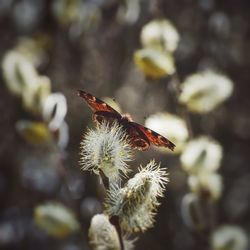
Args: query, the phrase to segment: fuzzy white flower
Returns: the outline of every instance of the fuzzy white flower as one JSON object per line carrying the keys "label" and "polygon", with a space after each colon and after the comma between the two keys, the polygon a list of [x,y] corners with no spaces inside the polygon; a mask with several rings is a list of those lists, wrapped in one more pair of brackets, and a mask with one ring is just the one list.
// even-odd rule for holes
{"label": "fuzzy white flower", "polygon": [[117,124],[111,126],[107,123],[103,123],[94,130],[89,130],[85,135],[81,143],[80,150],[81,159],[80,162],[83,170],[94,171],[97,175],[101,169],[105,176],[113,180],[117,180],[119,177],[119,171],[126,175],[128,171],[128,167],[126,162],[132,160],[132,153],[127,136],[126,132]]}
{"label": "fuzzy white flower", "polygon": [[17,131],[20,135],[26,142],[31,144],[34,145],[45,145],[51,143],[52,139],[52,136],[48,128],[47,124],[43,122],[39,122],[27,120],[18,120],[16,124],[16,129]]}
{"label": "fuzzy white flower", "polygon": [[215,250],[245,250],[247,249],[248,241],[248,237],[244,230],[241,228],[237,226],[229,225],[225,225],[220,227],[215,231],[213,232],[212,237],[212,249]]}
{"label": "fuzzy white flower", "polygon": [[13,94],[18,95],[22,97],[22,101],[23,107],[27,110],[37,114],[41,112],[42,106],[44,101],[50,93],[51,89],[51,83],[49,78],[45,76],[40,76],[37,72],[31,61],[25,56],[21,52],[13,51],[9,51],[5,56],[3,60],[2,66],[3,70],[3,74],[6,84],[8,88]]}
{"label": "fuzzy white flower", "polygon": [[191,229],[195,229],[199,230],[204,229],[206,223],[202,209],[202,205],[197,195],[192,193],[188,193],[183,197],[181,205],[181,213],[183,220],[187,227],[188,227]]}
{"label": "fuzzy white flower", "polygon": [[210,71],[204,71],[204,72],[191,75],[185,79],[181,86],[182,91],[179,97],[179,102],[186,105],[191,112],[204,113],[210,112],[228,98],[230,97],[233,91],[233,84],[231,80],[227,76]]}
{"label": "fuzzy white flower", "polygon": [[64,121],[63,121],[58,129],[57,144],[60,149],[65,149],[68,144],[69,138],[69,128],[68,124]]}
{"label": "fuzzy white flower", "polygon": [[221,197],[223,186],[222,181],[222,177],[218,173],[203,171],[202,171],[196,175],[190,175],[188,178],[188,184],[192,192],[195,193],[201,197],[205,199],[212,200],[217,200]]}
{"label": "fuzzy white flower", "polygon": [[176,29],[171,23],[170,21],[162,19],[163,20],[155,20],[150,22],[144,26],[141,32],[141,43],[142,43],[144,47],[150,47],[154,48],[171,52],[174,52],[176,49],[180,38],[178,33]]}
{"label": "fuzzy white flower", "polygon": [[174,60],[171,54],[166,52],[161,52],[157,50],[150,48],[145,48],[143,49],[137,50],[134,54],[134,60],[139,69],[144,73],[144,75],[150,78],[154,79],[158,79],[171,75],[175,72],[175,67]]}
{"label": "fuzzy white flower", "polygon": [[51,92],[51,83],[49,78],[45,76],[37,76],[36,83],[31,86],[28,86],[23,89],[22,96],[22,103],[24,108],[29,111],[35,113],[39,113],[39,115],[42,111],[44,102],[47,98]]}
{"label": "fuzzy white flower", "polygon": [[[184,120],[176,115],[165,112],[163,113],[157,113],[150,116],[146,119],[145,124],[147,127],[166,137],[176,145],[176,147],[174,153],[180,153],[184,146],[189,135],[188,131],[187,126]],[[164,150],[166,149],[162,148],[157,147],[157,149],[161,150],[164,152],[171,152],[168,150]]]}
{"label": "fuzzy white flower", "polygon": [[203,170],[206,171],[214,171],[218,169],[222,160],[223,152],[221,145],[217,142],[211,138],[205,136],[201,136],[201,137],[192,140],[187,143],[183,152],[180,159],[184,170],[190,173],[196,173]]}
{"label": "fuzzy white flower", "polygon": [[102,214],[97,214],[92,218],[91,223],[89,230],[89,235],[90,243],[94,250],[106,250],[111,249],[116,250],[120,250],[120,246],[119,237],[115,228],[109,221],[108,217]]}
{"label": "fuzzy white flower", "polygon": [[13,51],[10,51],[5,55],[2,63],[3,73],[4,78],[7,86],[9,90],[13,93],[17,95],[22,95],[24,90],[26,89],[34,88],[34,86],[36,86],[38,75],[34,67],[30,61],[24,56],[21,53]]}
{"label": "fuzzy white flower", "polygon": [[[89,235],[90,243],[93,249],[94,250],[119,250],[122,248],[121,247],[118,234],[115,228],[110,222],[108,216],[107,216],[103,214],[97,214],[92,218],[91,223],[89,230]],[[127,240],[126,238],[122,237],[123,242],[125,250],[129,250],[133,249],[133,242],[135,241]]]}
{"label": "fuzzy white flower", "polygon": [[51,130],[55,130],[59,128],[63,122],[67,112],[67,103],[66,99],[64,95],[60,93],[55,93],[48,95],[44,102],[43,109],[42,111],[44,120],[48,122],[49,123],[48,125]]}
{"label": "fuzzy white flower", "polygon": [[119,9],[118,9],[116,17],[117,19],[120,23],[124,22],[130,25],[133,25],[138,19],[139,18],[141,9],[140,8],[140,0],[125,0],[125,5],[127,6],[121,5],[120,5]]}
{"label": "fuzzy white flower", "polygon": [[50,235],[57,237],[64,237],[78,230],[79,230],[80,226],[74,215],[71,210],[58,203],[52,202],[51,203],[47,203],[42,205],[40,205],[35,208],[34,215],[35,222],[38,227],[45,231]]}
{"label": "fuzzy white flower", "polygon": [[112,186],[109,192],[109,196],[107,202],[107,212],[111,215],[115,215],[119,216],[121,227],[125,229],[130,232],[143,231],[152,226],[154,221],[154,218],[156,207],[160,204],[157,200],[158,197],[162,196],[166,185],[168,181],[166,169],[162,168],[153,161],[151,161],[145,168],[141,167],[140,168],[138,173],[126,183],[125,187],[121,188],[117,186]]}
{"label": "fuzzy white flower", "polygon": [[16,51],[20,53],[26,57],[35,67],[37,67],[43,63],[47,58],[46,47],[47,49],[50,44],[50,38],[47,36],[43,34],[44,35],[40,35],[30,38],[32,37],[22,37],[18,38],[18,40],[17,44],[14,49]]}

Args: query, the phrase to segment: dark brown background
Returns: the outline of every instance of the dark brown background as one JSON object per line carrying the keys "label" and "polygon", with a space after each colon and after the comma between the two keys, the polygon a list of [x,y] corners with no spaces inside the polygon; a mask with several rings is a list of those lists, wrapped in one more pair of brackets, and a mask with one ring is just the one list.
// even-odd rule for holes
{"label": "dark brown background", "polygon": [[[103,18],[97,27],[87,29],[78,36],[70,36],[69,28],[60,26],[53,16],[51,9],[51,1],[41,0],[26,1],[0,0],[0,58],[8,50],[14,48],[20,36],[30,36],[42,32],[48,35],[52,42],[50,47],[47,51],[48,57],[38,70],[42,74],[49,76],[52,82],[53,92],[63,92],[67,98],[68,106],[67,122],[70,130],[70,139],[67,149],[64,169],[67,174],[62,175],[48,158],[56,155],[47,149],[29,146],[19,137],[15,130],[15,122],[20,119],[33,117],[21,108],[20,100],[9,93],[0,75],[0,243],[0,249],[58,249],[69,250],[88,249],[86,236],[90,218],[93,214],[100,211],[101,196],[97,189],[97,180],[95,176],[79,171],[78,156],[80,138],[87,126],[92,126],[90,109],[76,96],[76,89],[82,88],[100,97],[106,96],[115,97],[124,111],[131,113],[136,121],[143,123],[144,117],[159,111],[177,112],[174,99],[168,87],[169,78],[156,82],[148,82],[136,69],[132,59],[134,51],[140,47],[139,36],[142,26],[154,17],[166,17],[175,25],[182,37],[175,55],[178,75],[182,80],[186,76],[208,66],[218,69],[226,74],[233,80],[235,87],[233,95],[227,102],[210,114],[201,116],[191,115],[191,121],[195,135],[210,134],[222,144],[224,149],[224,158],[220,169],[224,182],[224,193],[217,206],[218,224],[231,223],[239,225],[249,233],[250,223],[250,173],[249,169],[250,155],[250,119],[249,115],[250,105],[249,93],[250,75],[250,3],[246,0],[227,0],[223,1],[207,0],[165,0],[142,1],[140,17],[135,24],[118,23],[115,18],[117,10],[122,1],[84,1],[98,6]],[[186,178],[180,167],[178,158],[151,150],[143,153],[138,153],[134,165],[145,163],[153,157],[169,169],[171,180],[159,210],[154,228],[138,235],[136,249],[170,249],[175,250],[208,249],[205,243],[186,228],[180,215],[180,200],[187,191]],[[51,238],[37,228],[32,221],[33,207],[47,200],[60,200],[75,211],[82,226],[81,232],[65,239],[57,240]],[[7,242],[3,235],[7,229],[6,225],[11,225],[14,231],[8,234]],[[65,193],[65,184],[70,188],[71,194]],[[50,171],[43,171],[44,167],[49,167]],[[33,12],[27,11],[30,5]]]}

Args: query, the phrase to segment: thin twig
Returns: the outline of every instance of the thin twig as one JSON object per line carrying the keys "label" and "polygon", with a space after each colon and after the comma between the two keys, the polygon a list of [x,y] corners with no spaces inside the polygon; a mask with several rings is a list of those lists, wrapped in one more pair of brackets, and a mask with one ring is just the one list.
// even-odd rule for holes
{"label": "thin twig", "polygon": [[[121,250],[124,250],[124,245],[122,237],[122,230],[120,225],[119,216],[115,215],[114,215],[109,218],[110,223],[114,226],[116,230],[118,235],[121,248]],[[102,180],[102,182],[106,190],[109,190],[110,185],[109,182],[109,178],[105,176],[105,175],[101,169],[99,171],[100,176]]]}
{"label": "thin twig", "polygon": [[109,220],[111,224],[115,227],[118,234],[119,239],[121,248],[121,250],[124,250],[124,245],[122,237],[122,232],[119,220],[119,216],[114,215],[110,217]]}

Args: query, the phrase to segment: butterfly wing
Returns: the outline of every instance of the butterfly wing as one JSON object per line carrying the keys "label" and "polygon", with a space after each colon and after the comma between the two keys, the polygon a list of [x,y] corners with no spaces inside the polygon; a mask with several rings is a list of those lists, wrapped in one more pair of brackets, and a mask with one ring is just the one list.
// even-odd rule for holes
{"label": "butterfly wing", "polygon": [[152,130],[148,128],[143,126],[143,125],[133,122],[131,122],[133,125],[135,127],[143,133],[148,140],[148,141],[157,146],[165,147],[168,148],[173,151],[175,147],[175,144],[174,144],[169,140],[161,135]]}
{"label": "butterfly wing", "polygon": [[113,122],[117,122],[120,123],[121,117],[121,116],[117,111],[117,113],[106,111],[96,111],[95,113],[94,111],[93,117],[93,121],[99,123],[103,123],[101,122],[106,121],[110,124],[115,123]]}
{"label": "butterfly wing", "polygon": [[117,111],[107,104],[101,100],[91,94],[86,92],[82,90],[78,90],[78,96],[82,97],[87,103],[88,105],[94,112],[99,111],[109,112],[117,115],[120,116],[120,115]]}
{"label": "butterfly wing", "polygon": [[143,132],[136,126],[134,122],[130,122],[125,124],[124,123],[124,127],[129,137],[130,143],[130,144],[132,147],[141,151],[144,151],[148,149],[150,145],[150,142]]}
{"label": "butterfly wing", "polygon": [[169,148],[173,151],[175,146],[171,141],[159,134],[137,123],[133,122],[129,122],[123,123],[122,121],[122,117],[117,111],[107,104],[101,100],[90,94],[82,90],[78,90],[78,95],[84,99],[87,103],[90,108],[94,111],[93,117],[95,121],[99,123],[105,120],[112,122],[117,121],[123,125],[128,134],[130,138],[132,147],[136,148],[139,150],[146,150],[150,147],[150,142],[157,146],[161,146]]}
{"label": "butterfly wing", "polygon": [[127,133],[130,145],[135,149],[137,149],[143,151],[149,148],[150,144],[149,140],[148,139],[141,130],[140,130],[130,122],[127,121],[127,119],[125,123],[121,118],[121,115],[119,114],[114,113],[105,111],[96,111],[93,115],[93,120],[98,123],[103,123],[101,122],[106,121],[110,124],[114,124],[112,123],[116,122],[121,125],[126,132]]}

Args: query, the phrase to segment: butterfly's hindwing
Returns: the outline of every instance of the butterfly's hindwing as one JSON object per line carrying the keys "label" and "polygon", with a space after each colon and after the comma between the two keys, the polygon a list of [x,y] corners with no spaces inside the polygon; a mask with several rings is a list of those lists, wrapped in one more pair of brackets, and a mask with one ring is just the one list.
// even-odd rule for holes
{"label": "butterfly's hindwing", "polygon": [[171,141],[159,134],[152,130],[148,128],[143,126],[143,125],[133,122],[136,127],[141,130],[151,143],[155,145],[156,146],[166,147],[173,151],[175,147],[175,146]]}
{"label": "butterfly's hindwing", "polygon": [[137,149],[143,151],[148,149],[150,145],[150,143],[147,137],[131,122],[129,122],[124,126],[127,133],[129,135],[130,143],[132,147]]}

